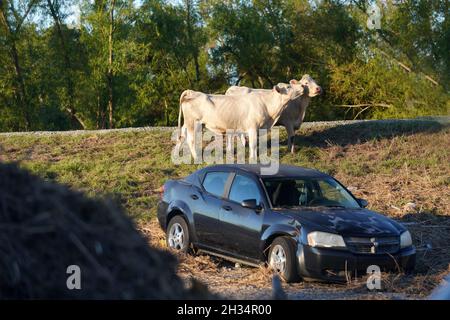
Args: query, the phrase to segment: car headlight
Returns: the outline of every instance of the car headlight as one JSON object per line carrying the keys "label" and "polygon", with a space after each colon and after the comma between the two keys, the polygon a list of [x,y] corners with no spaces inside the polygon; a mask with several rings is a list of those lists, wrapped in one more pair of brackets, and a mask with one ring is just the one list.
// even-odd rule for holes
{"label": "car headlight", "polygon": [[329,248],[334,247],[346,247],[345,243],[342,237],[342,236],[335,234],[323,232],[316,231],[308,234],[307,238],[308,240],[308,244],[313,247],[325,247]]}
{"label": "car headlight", "polygon": [[400,237],[400,246],[401,248],[405,248],[411,246],[412,244],[412,240],[411,235],[409,231],[406,231],[402,233]]}

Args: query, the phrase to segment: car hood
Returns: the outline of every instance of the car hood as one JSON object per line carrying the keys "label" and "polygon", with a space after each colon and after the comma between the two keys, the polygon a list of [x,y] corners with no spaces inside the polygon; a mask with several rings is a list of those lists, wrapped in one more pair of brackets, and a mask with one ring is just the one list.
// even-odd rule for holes
{"label": "car hood", "polygon": [[366,209],[317,208],[303,208],[299,209],[280,210],[285,214],[290,216],[309,229],[313,229],[317,231],[321,231],[335,233],[345,236],[387,236],[398,235],[406,229],[399,223],[387,217],[373,211]]}

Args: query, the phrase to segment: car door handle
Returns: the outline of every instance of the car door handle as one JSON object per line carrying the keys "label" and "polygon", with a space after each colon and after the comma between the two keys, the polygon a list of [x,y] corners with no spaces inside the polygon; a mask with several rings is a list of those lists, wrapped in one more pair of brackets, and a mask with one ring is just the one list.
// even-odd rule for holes
{"label": "car door handle", "polygon": [[223,209],[227,211],[231,211],[232,210],[231,206],[226,205],[221,207],[223,208]]}
{"label": "car door handle", "polygon": [[193,200],[197,200],[199,197],[195,194],[191,194],[190,196]]}

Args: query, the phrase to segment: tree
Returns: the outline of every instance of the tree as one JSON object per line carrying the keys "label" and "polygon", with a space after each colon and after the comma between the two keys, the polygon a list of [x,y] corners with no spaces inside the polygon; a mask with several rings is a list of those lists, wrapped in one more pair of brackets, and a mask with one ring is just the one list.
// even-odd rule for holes
{"label": "tree", "polygon": [[397,63],[386,60],[383,55],[379,54],[366,63],[356,59],[348,64],[334,65],[331,69],[331,75],[330,88],[333,92],[333,100],[337,107],[341,107],[351,114],[351,118],[382,118],[387,116],[391,118],[402,118],[433,115],[434,114],[445,114],[447,110],[446,103],[448,101],[442,88],[437,88],[424,78],[412,73],[405,72]]}
{"label": "tree", "polygon": [[196,25],[198,22],[198,17],[195,6],[195,2],[192,0],[184,0],[184,4],[186,12],[186,20],[187,38],[189,46],[189,51],[191,52],[195,67],[195,73],[196,77],[195,78],[197,82],[200,80],[200,68],[198,58],[199,60],[199,45],[197,40],[195,36],[196,30]]}
{"label": "tree", "polygon": [[[121,0],[96,0],[91,3],[87,2],[82,2],[81,13],[81,39],[86,47],[88,53],[89,75],[87,81],[91,84],[85,84],[92,86],[94,96],[89,97],[88,103],[91,107],[91,113],[95,114],[96,128],[114,127],[116,119],[115,115],[118,110],[117,102],[120,97],[115,94],[121,84],[117,82],[117,78],[122,74],[125,63],[127,49],[124,45],[130,32],[128,23],[130,18],[133,13],[131,1]],[[92,100],[96,102],[94,106]]]}
{"label": "tree", "polygon": [[108,46],[108,71],[107,75],[108,83],[108,104],[109,124],[109,128],[114,128],[113,121],[114,97],[114,84],[113,61],[113,39],[114,31],[115,27],[114,22],[115,0],[111,0],[109,11],[109,23]]}
{"label": "tree", "polygon": [[[159,0],[79,0],[77,7],[70,0],[0,0],[0,131],[86,129],[152,125],[174,125],[178,116],[180,93],[186,89],[222,94],[232,84],[264,88],[309,74],[323,87],[325,94],[313,100],[306,115],[307,120],[327,120],[347,118],[411,117],[420,115],[449,114],[450,30],[448,1],[431,0],[387,1],[369,0],[185,0],[181,1]],[[381,7],[381,30],[367,29],[367,5],[376,3]]]}
{"label": "tree", "polygon": [[66,36],[63,30],[60,14],[60,5],[58,0],[47,0],[47,5],[54,22],[57,32],[60,43],[61,54],[64,64],[65,69],[64,76],[67,88],[67,98],[64,103],[63,107],[70,115],[74,123],[78,123],[81,127],[81,128],[86,129],[86,125],[79,114],[78,115],[77,110],[74,105],[75,99],[73,77],[72,67],[70,54],[68,49],[67,44]]}
{"label": "tree", "polygon": [[211,8],[208,8],[209,15],[206,19],[207,25],[210,31],[210,37],[215,40],[211,47],[211,55],[213,64],[222,66],[223,69],[230,73],[231,79],[236,79],[236,84],[246,78],[254,88],[258,82],[259,87],[272,86],[275,82],[272,72],[277,67],[271,62],[267,61],[276,55],[279,48],[266,20],[252,3],[245,1],[239,1],[218,2],[212,2]]}
{"label": "tree", "polygon": [[16,43],[21,35],[21,29],[26,19],[30,12],[36,4],[37,0],[26,1],[21,8],[16,8],[14,1],[8,0],[0,0],[0,23],[2,24],[5,34],[6,39],[5,43],[9,48],[10,54],[13,64],[16,78],[14,88],[17,106],[21,109],[24,120],[24,129],[29,130],[32,125],[31,121],[30,102],[28,96],[24,77],[21,65],[19,54]]}

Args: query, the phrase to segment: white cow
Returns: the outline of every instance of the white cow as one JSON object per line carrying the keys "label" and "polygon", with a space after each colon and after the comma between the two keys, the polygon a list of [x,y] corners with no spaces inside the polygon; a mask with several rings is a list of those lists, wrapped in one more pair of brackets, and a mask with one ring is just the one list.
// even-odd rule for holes
{"label": "white cow", "polygon": [[178,124],[179,131],[181,124],[181,117],[184,116],[184,123],[181,132],[180,140],[184,140],[184,133],[186,133],[186,138],[194,159],[199,158],[195,149],[195,123],[198,122],[204,124],[206,128],[217,134],[224,134],[228,130],[247,133],[249,138],[249,153],[250,161],[256,161],[257,153],[256,149],[257,145],[257,129],[270,129],[278,120],[281,114],[286,107],[289,101],[298,97],[303,93],[303,87],[299,86],[295,87],[286,87],[274,86],[273,90],[267,90],[260,92],[254,92],[244,95],[215,95],[189,90],[185,90],[180,97],[180,110]]}
{"label": "white cow", "polygon": [[[313,78],[306,74],[299,81],[295,80],[290,80],[289,84],[279,83],[278,87],[291,87],[297,90],[300,88],[304,88],[304,94],[289,101],[287,108],[285,108],[277,122],[277,124],[283,125],[286,128],[288,136],[288,149],[294,154],[295,145],[294,143],[295,131],[299,129],[303,121],[306,110],[310,102],[311,97],[319,95],[322,91],[321,87],[317,84]],[[226,95],[240,95],[255,92],[259,93],[267,91],[267,89],[254,89],[246,87],[232,86],[226,91]]]}

